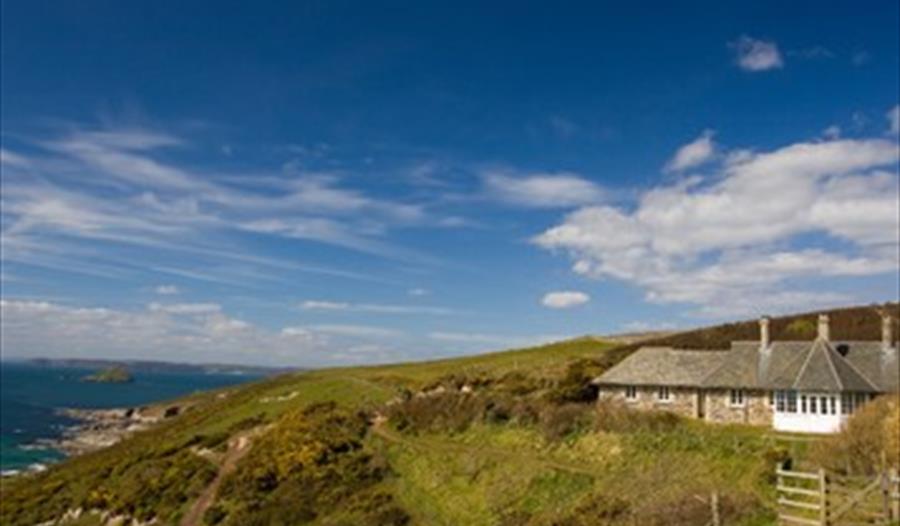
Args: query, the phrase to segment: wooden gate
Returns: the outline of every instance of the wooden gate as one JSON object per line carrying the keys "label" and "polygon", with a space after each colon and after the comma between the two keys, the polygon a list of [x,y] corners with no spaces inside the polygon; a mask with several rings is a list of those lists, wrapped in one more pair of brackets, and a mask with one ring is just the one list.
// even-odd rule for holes
{"label": "wooden gate", "polygon": [[785,470],[776,465],[776,485],[778,518],[779,524],[790,526],[882,526],[897,523],[900,519],[900,478],[896,469],[884,472],[876,476],[862,477],[851,477],[829,474],[822,470],[814,473]]}

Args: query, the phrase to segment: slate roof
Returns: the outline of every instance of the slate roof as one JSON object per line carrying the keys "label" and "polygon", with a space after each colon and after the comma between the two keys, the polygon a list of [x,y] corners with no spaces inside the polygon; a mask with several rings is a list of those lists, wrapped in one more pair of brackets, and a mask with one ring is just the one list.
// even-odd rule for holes
{"label": "slate roof", "polygon": [[698,386],[720,363],[720,359],[728,353],[724,351],[697,351],[675,350],[669,347],[644,347],[633,353],[617,365],[595,380],[595,383],[629,385]]}
{"label": "slate roof", "polygon": [[733,342],[730,350],[714,351],[685,351],[664,347],[642,348],[592,382],[599,385],[660,385],[717,388],[784,389],[832,392],[887,392],[900,390],[900,365],[897,348],[885,351],[880,342],[834,342],[818,339],[811,342],[773,342],[765,353],[759,351],[759,342]]}

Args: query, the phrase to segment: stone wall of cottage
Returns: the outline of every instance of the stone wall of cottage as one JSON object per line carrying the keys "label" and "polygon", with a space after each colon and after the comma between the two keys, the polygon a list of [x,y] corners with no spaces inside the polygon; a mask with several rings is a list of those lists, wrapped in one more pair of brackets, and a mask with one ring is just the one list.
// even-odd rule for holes
{"label": "stone wall of cottage", "polygon": [[772,407],[769,402],[768,392],[762,391],[744,391],[745,404],[741,406],[731,406],[731,392],[728,388],[719,390],[706,390],[705,419],[710,422],[729,423],[742,423],[754,425],[771,425],[773,417]]}
{"label": "stone wall of cottage", "polygon": [[[745,404],[741,406],[731,406],[730,389],[704,390],[704,419],[709,422],[726,423],[739,423],[770,426],[773,420],[773,412],[767,391],[745,391]],[[626,388],[617,386],[600,386],[598,401],[611,400],[619,402],[638,410],[656,410],[669,411],[687,417],[698,417],[698,390],[694,388],[670,388],[670,401],[659,401],[657,395],[658,387],[637,386],[637,396],[634,400],[626,398]]]}
{"label": "stone wall of cottage", "polygon": [[626,388],[615,386],[600,386],[599,391],[598,401],[611,400],[624,403],[627,407],[631,407],[638,410],[652,410],[669,411],[687,417],[697,417],[697,389],[670,387],[670,399],[666,401],[659,400],[657,396],[658,387],[637,386],[637,398],[629,400],[626,396]]}

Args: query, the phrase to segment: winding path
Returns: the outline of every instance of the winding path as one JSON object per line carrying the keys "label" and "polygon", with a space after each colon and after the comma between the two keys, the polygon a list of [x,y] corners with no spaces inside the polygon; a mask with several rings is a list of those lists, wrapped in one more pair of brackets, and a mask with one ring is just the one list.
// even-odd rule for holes
{"label": "winding path", "polygon": [[202,524],[204,514],[214,501],[223,479],[234,470],[238,462],[250,449],[250,432],[238,435],[229,441],[228,449],[223,458],[220,467],[216,476],[194,503],[191,508],[181,521],[179,526],[198,526]]}

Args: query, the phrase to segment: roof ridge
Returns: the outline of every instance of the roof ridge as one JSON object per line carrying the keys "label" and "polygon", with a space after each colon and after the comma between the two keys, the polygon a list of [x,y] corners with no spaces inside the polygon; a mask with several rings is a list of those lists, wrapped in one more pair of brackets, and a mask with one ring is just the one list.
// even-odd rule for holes
{"label": "roof ridge", "polygon": [[868,383],[870,387],[877,390],[880,389],[880,385],[879,385],[874,382],[865,374],[856,367],[852,362],[848,360],[842,355],[838,354],[842,363],[846,365]]}
{"label": "roof ridge", "polygon": [[840,375],[837,371],[837,368],[834,362],[834,358],[833,354],[837,354],[840,356],[833,348],[827,340],[822,340],[823,346],[824,344],[826,358],[840,391],[844,391],[844,384]]}
{"label": "roof ridge", "polygon": [[806,359],[800,369],[797,373],[792,384],[792,387],[797,388],[798,381],[803,375],[814,353],[814,346],[811,346],[807,353]]}

